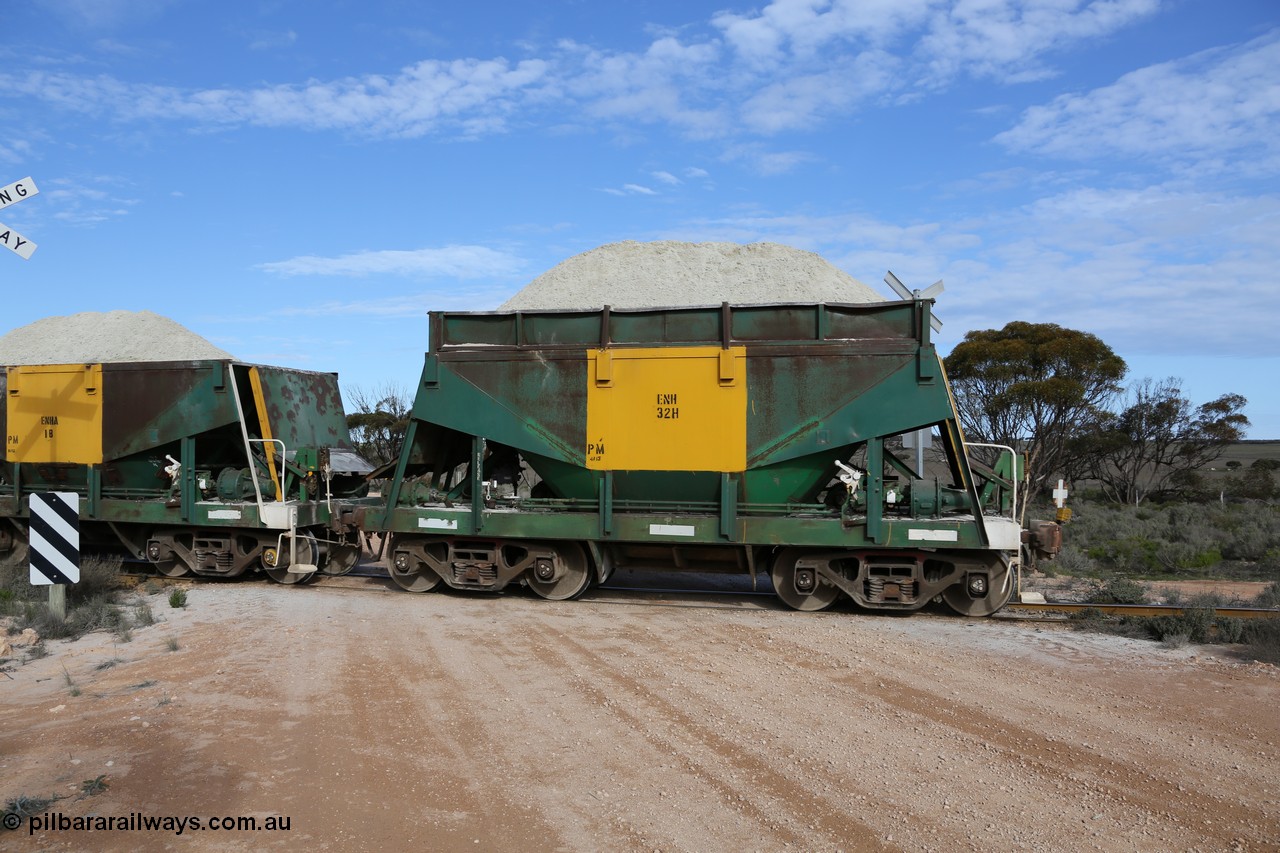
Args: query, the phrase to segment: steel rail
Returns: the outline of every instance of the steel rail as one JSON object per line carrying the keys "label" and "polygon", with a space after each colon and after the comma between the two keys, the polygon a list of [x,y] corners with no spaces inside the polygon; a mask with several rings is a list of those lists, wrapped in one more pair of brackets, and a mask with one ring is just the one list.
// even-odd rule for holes
{"label": "steel rail", "polygon": [[[1181,616],[1190,611],[1212,610],[1215,616],[1226,616],[1245,619],[1280,618],[1280,610],[1242,606],[1198,607],[1191,605],[1115,604],[1099,604],[1079,602],[1049,602],[1040,603],[1009,602],[991,618],[1006,619],[1033,619],[1050,620],[1057,616],[1064,618],[1086,611],[1099,612],[1106,615],[1136,617]],[[738,597],[745,599],[777,599],[771,590],[700,589],[684,587],[651,587],[606,585],[591,588],[580,600],[604,603],[644,603],[692,606],[690,602],[662,601],[664,596],[688,596],[693,602],[699,598]],[[322,575],[317,579],[330,588],[344,588],[341,584],[333,582],[341,578],[372,580],[389,578],[385,570],[373,566],[363,565],[342,576]],[[199,580],[198,575],[175,579],[159,577],[147,571],[137,572],[122,570],[121,575],[152,578],[162,581]],[[131,562],[145,563],[141,560],[128,560],[125,565]],[[620,595],[618,599],[609,600],[611,595]]]}
{"label": "steel rail", "polygon": [[1237,606],[1198,607],[1191,605],[1109,604],[1099,604],[1075,602],[1056,602],[1032,603],[1010,602],[997,614],[1008,614],[1012,616],[1039,614],[1074,614],[1086,611],[1094,611],[1113,616],[1147,617],[1168,616],[1180,616],[1192,611],[1212,610],[1215,616],[1229,616],[1248,619],[1261,618],[1280,618],[1280,610]]}

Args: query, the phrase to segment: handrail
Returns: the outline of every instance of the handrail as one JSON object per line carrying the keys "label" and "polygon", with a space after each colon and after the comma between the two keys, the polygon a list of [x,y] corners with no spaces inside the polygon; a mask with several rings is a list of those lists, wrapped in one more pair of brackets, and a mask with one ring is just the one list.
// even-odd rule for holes
{"label": "handrail", "polygon": [[1017,484],[1017,453],[1011,446],[1000,444],[990,443],[964,442],[964,447],[989,447],[1009,451],[1013,467],[1012,476],[1010,480],[1012,485],[1011,494],[1011,519],[1018,521]]}
{"label": "handrail", "polygon": [[[282,461],[281,470],[283,475],[284,461],[286,458],[287,448],[282,440],[273,438],[267,439],[245,439],[248,444],[256,443],[280,445],[280,457]],[[283,485],[279,485],[277,493],[277,499],[281,501],[287,500],[288,495],[284,493]],[[251,459],[251,471],[254,473],[256,485],[256,469],[252,464]],[[280,481],[283,483],[283,476]]]}
{"label": "handrail", "polygon": [[[1018,478],[1018,459],[1016,451],[1011,446],[992,443],[964,442],[963,445],[966,449],[966,456],[968,447],[988,447],[1009,451],[1012,468],[1010,480],[1012,486],[1011,491],[1011,519],[1021,527],[1018,514],[1017,492]],[[1021,600],[1021,546],[1012,559],[1011,563],[1017,567],[1017,587],[1015,592],[1019,600]],[[981,514],[981,507],[975,507],[975,518]],[[1006,576],[1006,584],[1008,580]]]}

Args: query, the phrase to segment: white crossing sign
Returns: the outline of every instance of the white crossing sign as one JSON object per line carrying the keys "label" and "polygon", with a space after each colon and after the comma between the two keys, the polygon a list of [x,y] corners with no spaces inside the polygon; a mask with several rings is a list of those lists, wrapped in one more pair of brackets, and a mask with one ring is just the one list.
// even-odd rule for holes
{"label": "white crossing sign", "polygon": [[26,177],[0,188],[0,209],[15,204],[39,193],[39,191],[31,177]]}
{"label": "white crossing sign", "polygon": [[29,259],[37,247],[35,243],[24,237],[14,230],[0,222],[0,244],[13,251],[24,259]]}
{"label": "white crossing sign", "polygon": [[39,493],[30,495],[29,506],[30,584],[35,585],[66,584],[79,582],[80,575],[79,495],[75,493]]}
{"label": "white crossing sign", "polygon": [[[0,187],[0,210],[15,204],[39,193],[38,187],[30,176]],[[0,244],[14,252],[28,261],[37,247],[36,244],[6,225],[0,222]]]}

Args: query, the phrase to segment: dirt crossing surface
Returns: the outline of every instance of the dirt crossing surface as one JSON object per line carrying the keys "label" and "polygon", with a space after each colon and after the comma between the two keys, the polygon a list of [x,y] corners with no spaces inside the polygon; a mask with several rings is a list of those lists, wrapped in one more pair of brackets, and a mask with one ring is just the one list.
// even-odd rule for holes
{"label": "dirt crossing surface", "polygon": [[[1048,627],[921,615],[904,618],[849,613],[793,614],[761,599],[730,600],[731,607],[662,606],[640,595],[566,603],[545,602],[514,593],[496,597],[388,592],[384,581],[343,579],[300,589],[255,582],[194,584],[182,612],[151,596],[160,624],[135,630],[132,643],[94,634],[9,672],[0,709],[0,797],[66,795],[47,809],[65,816],[288,816],[289,831],[83,832],[0,832],[0,848],[17,850],[729,850],[1280,850],[1280,670],[1211,654]],[[80,797],[81,782],[105,774],[108,789]]]}

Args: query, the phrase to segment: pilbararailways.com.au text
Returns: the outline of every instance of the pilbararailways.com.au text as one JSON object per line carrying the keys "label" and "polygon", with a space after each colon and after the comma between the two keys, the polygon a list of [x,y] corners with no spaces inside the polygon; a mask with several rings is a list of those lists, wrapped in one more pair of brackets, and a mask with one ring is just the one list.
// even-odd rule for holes
{"label": "pilbararailways.com.au text", "polygon": [[[58,812],[47,812],[41,815],[32,815],[27,818],[28,835],[45,832],[169,832],[179,836],[189,831],[290,831],[292,818],[286,816],[255,817],[251,816],[153,816],[135,812],[124,815],[68,816]],[[16,815],[5,815],[5,824],[9,829],[10,819]]]}

